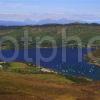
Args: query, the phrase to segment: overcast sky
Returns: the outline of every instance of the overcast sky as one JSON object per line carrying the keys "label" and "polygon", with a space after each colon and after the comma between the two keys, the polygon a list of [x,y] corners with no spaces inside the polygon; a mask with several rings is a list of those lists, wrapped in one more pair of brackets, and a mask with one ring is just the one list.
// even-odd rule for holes
{"label": "overcast sky", "polygon": [[33,20],[48,19],[48,18],[52,19],[56,19],[65,18],[71,20],[77,20],[84,21],[82,20],[89,21],[99,21],[100,19],[100,0],[0,0],[0,21],[1,19],[6,20]]}

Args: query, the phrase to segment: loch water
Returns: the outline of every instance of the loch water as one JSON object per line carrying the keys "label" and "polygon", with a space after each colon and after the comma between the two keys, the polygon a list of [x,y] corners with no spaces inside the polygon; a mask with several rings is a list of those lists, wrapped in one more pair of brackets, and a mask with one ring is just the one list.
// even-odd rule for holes
{"label": "loch water", "polygon": [[[100,67],[97,66],[93,64],[91,64],[86,60],[84,59],[88,52],[87,53],[87,48],[83,48],[82,51],[82,61],[78,61],[78,50],[80,49],[76,48],[65,48],[65,52],[64,53],[63,48],[40,48],[42,49],[38,48],[31,48],[33,49],[23,50],[24,49],[19,50],[18,55],[14,58],[16,59],[12,59],[8,62],[16,61],[23,62],[30,62],[37,65],[37,66],[41,66],[52,69],[53,70],[65,75],[71,75],[81,77],[85,77],[95,80],[100,80]],[[16,50],[2,50],[2,55],[1,54],[0,52],[0,59],[3,61],[8,61],[8,58],[11,58],[13,55],[15,51]],[[44,61],[39,59],[42,57],[47,58],[51,56],[54,49],[58,50],[57,51],[57,52],[54,57],[54,58],[49,61],[45,61],[45,58]],[[27,52],[28,50],[28,55],[30,59],[25,59],[25,56],[27,56]],[[40,53],[39,51],[38,53],[38,49],[42,52]],[[62,53],[63,53],[63,57],[62,58]],[[64,56],[66,59],[63,58]],[[65,61],[61,60],[64,59]],[[4,57],[2,57],[3,54]]]}

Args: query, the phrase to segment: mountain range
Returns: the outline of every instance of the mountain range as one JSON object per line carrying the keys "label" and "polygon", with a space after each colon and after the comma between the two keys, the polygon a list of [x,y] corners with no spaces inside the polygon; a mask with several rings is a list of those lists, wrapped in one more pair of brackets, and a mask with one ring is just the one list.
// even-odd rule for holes
{"label": "mountain range", "polygon": [[0,20],[0,26],[19,26],[32,25],[38,25],[51,24],[64,24],[77,23],[84,23],[82,24],[86,23],[90,23],[88,24],[95,23],[100,24],[100,21],[94,22],[83,21],[69,20],[65,18],[61,18],[63,19],[56,19],[58,20],[52,19],[44,19],[36,21],[35,20],[31,20],[17,21],[9,21],[11,20],[8,21],[4,20]]}
{"label": "mountain range", "polygon": [[17,26],[30,25],[37,25],[50,24],[64,24],[73,23],[76,21],[72,20],[68,20],[64,18],[62,19],[55,20],[51,19],[45,19],[37,21],[32,20],[20,21],[10,21],[0,20],[0,26]]}

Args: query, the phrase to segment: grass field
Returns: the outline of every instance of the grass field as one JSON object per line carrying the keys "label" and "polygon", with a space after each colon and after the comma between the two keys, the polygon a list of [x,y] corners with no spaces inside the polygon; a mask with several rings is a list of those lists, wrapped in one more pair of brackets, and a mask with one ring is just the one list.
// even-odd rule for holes
{"label": "grass field", "polygon": [[11,62],[13,63],[2,63],[0,64],[4,67],[2,69],[6,71],[18,73],[23,74],[31,74],[40,73],[41,72],[41,68],[31,65],[32,64],[29,65],[25,63],[15,62]]}

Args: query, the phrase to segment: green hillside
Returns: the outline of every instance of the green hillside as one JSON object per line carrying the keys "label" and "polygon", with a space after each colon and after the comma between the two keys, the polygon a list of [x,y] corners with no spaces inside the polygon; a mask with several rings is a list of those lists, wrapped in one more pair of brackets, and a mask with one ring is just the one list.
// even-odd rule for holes
{"label": "green hillside", "polygon": [[[37,37],[41,37],[39,38],[41,39],[46,36],[51,36],[55,41],[56,39],[57,45],[58,47],[62,46],[62,30],[64,29],[66,32],[66,37],[65,39],[69,37],[74,36],[76,36],[80,38],[82,42],[83,46],[86,46],[90,39],[94,38],[92,37],[100,36],[100,25],[96,24],[70,24],[68,25],[49,25],[33,26],[24,26],[20,27],[22,26],[16,27],[18,26],[14,27],[0,27],[0,38],[4,37],[5,36],[11,36],[18,40],[19,45],[22,49],[23,45],[22,37],[23,37],[25,32],[27,31],[30,38],[31,36],[32,40],[33,41],[29,41],[29,47],[35,47],[36,45],[36,41]],[[41,45],[43,47],[50,47],[51,45],[52,44],[48,41],[44,41]],[[12,45],[9,41],[7,41],[2,45],[4,46],[8,47],[6,48],[13,47],[13,43]],[[66,45],[70,44],[75,46],[77,43],[75,41],[71,41],[66,44]],[[98,45],[99,45],[100,41],[96,41],[95,44]],[[67,40],[63,40],[65,41]]]}

